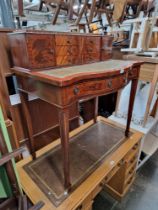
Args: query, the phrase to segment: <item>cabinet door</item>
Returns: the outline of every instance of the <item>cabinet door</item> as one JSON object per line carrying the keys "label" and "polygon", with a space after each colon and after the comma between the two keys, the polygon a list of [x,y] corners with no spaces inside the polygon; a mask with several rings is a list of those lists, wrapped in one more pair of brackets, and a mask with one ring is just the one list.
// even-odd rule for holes
{"label": "cabinet door", "polygon": [[30,68],[46,68],[55,66],[55,59],[54,40],[54,35],[44,34],[28,34],[27,37],[27,45],[29,60],[30,64]]}

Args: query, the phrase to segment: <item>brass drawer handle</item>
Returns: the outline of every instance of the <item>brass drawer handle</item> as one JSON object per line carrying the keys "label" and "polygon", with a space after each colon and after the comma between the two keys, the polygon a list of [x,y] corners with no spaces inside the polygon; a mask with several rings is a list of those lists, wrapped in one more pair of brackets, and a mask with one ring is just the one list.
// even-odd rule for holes
{"label": "brass drawer handle", "polygon": [[133,173],[134,169],[134,167],[131,167],[133,168],[129,171],[129,175],[131,175]]}
{"label": "brass drawer handle", "polygon": [[112,88],[112,81],[108,81],[108,87],[111,88]]}
{"label": "brass drawer handle", "polygon": [[74,90],[73,90],[75,95],[77,95],[79,92],[79,88],[77,87],[75,87]]}
{"label": "brass drawer handle", "polygon": [[54,54],[54,50],[52,49],[50,49],[50,53],[53,54]]}
{"label": "brass drawer handle", "polygon": [[138,144],[135,144],[133,148],[133,150],[136,150],[138,148]]}
{"label": "brass drawer handle", "polygon": [[135,155],[132,159],[133,160],[130,160],[131,165],[134,161],[135,161],[136,157]]}
{"label": "brass drawer handle", "polygon": [[119,167],[125,164],[125,161],[122,159],[118,164]]}
{"label": "brass drawer handle", "polygon": [[128,186],[132,181],[133,177],[131,177],[129,181],[127,182]]}

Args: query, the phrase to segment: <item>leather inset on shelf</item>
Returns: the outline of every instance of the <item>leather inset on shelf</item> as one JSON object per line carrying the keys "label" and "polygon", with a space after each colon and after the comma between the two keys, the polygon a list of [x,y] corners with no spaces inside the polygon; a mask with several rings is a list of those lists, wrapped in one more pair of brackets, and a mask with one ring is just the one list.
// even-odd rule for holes
{"label": "leather inset on shelf", "polygon": [[[98,122],[87,129],[83,131],[76,136],[70,139],[70,145],[69,143],[70,151],[70,170],[72,187],[72,191],[91,173],[95,170],[97,166],[101,164],[105,157],[119,146],[125,139],[124,134],[124,130],[119,128],[113,127],[102,122]],[[62,163],[62,153],[61,146],[57,146],[57,147],[40,157],[28,164],[24,168],[33,180],[39,187],[57,207],[68,195],[64,195],[64,188],[63,183],[64,181]]]}

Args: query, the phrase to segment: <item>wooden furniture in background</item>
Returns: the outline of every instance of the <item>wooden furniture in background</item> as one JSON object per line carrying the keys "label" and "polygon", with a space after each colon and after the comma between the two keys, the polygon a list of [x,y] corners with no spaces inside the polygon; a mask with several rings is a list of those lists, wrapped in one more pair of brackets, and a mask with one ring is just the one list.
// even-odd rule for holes
{"label": "wooden furniture in background", "polygon": [[150,57],[138,56],[131,54],[130,55],[126,55],[125,54],[124,59],[131,60],[143,61],[145,63],[141,66],[140,70],[140,74],[139,79],[143,81],[150,82],[151,86],[150,89],[147,103],[146,108],[146,109],[145,113],[144,118],[143,124],[144,128],[147,122],[148,116],[150,115],[151,105],[154,94],[156,90],[158,79],[158,58],[156,57],[154,58]]}
{"label": "wooden furniture in background", "polygon": [[[74,210],[92,210],[93,202],[96,195],[103,189],[112,195],[112,196],[120,201],[127,192],[130,187],[135,179],[136,167],[138,159],[137,160],[140,145],[140,141],[142,137],[142,133],[131,131],[134,133],[129,137],[114,151],[106,157],[102,163],[82,184],[75,190],[70,194],[66,200],[64,200],[60,206],[56,207],[41,190],[37,184],[32,180],[28,173],[24,170],[24,166],[31,162],[33,158],[29,157],[17,163],[17,167],[20,177],[22,181],[22,186],[25,192],[33,203],[36,203],[39,199],[45,203],[43,210],[65,210],[69,209]],[[37,157],[40,157],[58,145],[60,145],[60,139],[56,140],[58,141],[52,143],[41,150],[37,151]],[[78,135],[83,131],[88,128],[94,124],[93,120],[78,128],[70,133],[70,137]],[[115,128],[122,127],[118,124],[114,123],[106,118],[98,117],[97,121],[102,122]],[[122,189],[120,190],[117,185],[118,181]],[[115,176],[119,174],[119,180],[117,176]],[[28,189],[28,183],[30,187]],[[122,173],[119,172],[122,171]]]}
{"label": "wooden furniture in background", "polygon": [[[154,13],[152,17],[138,18],[131,21],[131,24],[133,21],[133,29],[131,34],[130,47],[121,49],[122,52],[133,52],[140,55],[152,56],[155,57],[158,53],[158,48],[157,41],[155,44],[157,45],[151,47],[151,45],[153,41],[152,39],[155,38],[154,36],[157,31],[157,27],[158,9],[158,3],[156,0],[155,5],[155,9]],[[149,2],[147,1],[147,3],[151,3]]]}
{"label": "wooden furniture in background", "polygon": [[[24,112],[27,123],[27,128],[29,136],[32,154],[35,159],[35,151],[31,120],[28,106],[27,93],[34,93],[43,100],[57,107],[58,109],[61,141],[63,152],[64,183],[65,189],[69,190],[71,186],[69,163],[69,121],[70,105],[75,104],[80,98],[95,97],[101,95],[105,95],[114,92],[116,92],[127,84],[131,79],[132,85],[127,124],[125,135],[128,136],[133,106],[137,85],[139,70],[141,62],[116,61],[112,60],[84,65],[70,67],[45,70],[40,69],[40,71],[35,70],[35,63],[39,67],[49,67],[44,63],[40,64],[41,60],[37,59],[35,61],[37,62],[31,64],[26,61],[21,63],[21,55],[17,50],[17,45],[19,48],[20,42],[18,42],[19,35],[18,33],[10,36],[12,51],[14,62],[14,66],[13,70],[17,77],[19,85],[19,89]],[[73,43],[81,36],[74,36],[74,39],[68,39],[68,37],[61,42],[61,35],[55,33],[56,43]],[[99,50],[100,42],[104,41],[103,37],[94,36],[97,40],[99,45],[95,45],[99,54],[98,59],[103,57]],[[94,41],[88,36],[83,36],[89,44],[94,44]],[[52,56],[54,62],[54,54],[48,57],[52,66]],[[27,51],[32,54],[32,46],[30,50]],[[96,113],[97,106],[96,102],[95,113]],[[96,115],[93,120],[96,121]],[[23,34],[19,34],[23,37]],[[49,43],[51,43],[49,38]],[[38,39],[38,43],[40,39]]]}
{"label": "wooden furniture in background", "polygon": [[[12,167],[11,166],[11,160],[16,157],[20,155],[21,155],[21,153],[25,151],[25,148],[23,147],[17,149],[12,152],[8,153],[6,153],[6,150],[2,157],[0,157],[0,166],[6,165],[7,174],[11,182],[14,176],[14,172],[15,173]],[[40,201],[41,202],[36,203],[35,205],[28,209],[27,199],[26,195],[22,195],[20,191],[19,193],[18,206],[18,210],[37,210],[41,209],[44,205],[44,203]],[[5,200],[5,204],[3,203],[0,204],[0,206],[1,210],[9,209],[9,204],[10,202],[9,198],[7,203]],[[3,137],[0,129],[0,148],[1,152],[4,152],[4,149],[2,145],[3,144],[5,143],[1,141]],[[10,207],[12,207],[14,207],[13,203],[12,206],[10,203]]]}
{"label": "wooden furniture in background", "polygon": [[54,26],[56,23],[61,10],[63,10],[67,12],[68,18],[69,20],[73,19],[73,15],[78,16],[78,13],[74,11],[73,7],[75,2],[74,0],[67,0],[69,1],[63,0],[40,0],[40,3],[39,10],[43,10],[42,9],[44,3],[45,5],[48,9],[48,10],[52,11],[53,14],[52,23]]}
{"label": "wooden furniture in background", "polygon": [[20,16],[24,16],[23,5],[23,0],[18,0],[18,15]]}
{"label": "wooden furniture in background", "polygon": [[7,85],[7,78],[12,74],[10,70],[11,60],[9,59],[10,57],[10,48],[9,46],[7,33],[12,32],[12,29],[1,29],[0,32],[0,58],[1,56],[0,63],[0,102],[5,121],[7,127],[11,142],[13,148],[15,148],[15,149],[19,147],[19,143],[17,138],[15,129],[14,124],[12,120],[12,114],[10,101],[9,96],[9,91]]}

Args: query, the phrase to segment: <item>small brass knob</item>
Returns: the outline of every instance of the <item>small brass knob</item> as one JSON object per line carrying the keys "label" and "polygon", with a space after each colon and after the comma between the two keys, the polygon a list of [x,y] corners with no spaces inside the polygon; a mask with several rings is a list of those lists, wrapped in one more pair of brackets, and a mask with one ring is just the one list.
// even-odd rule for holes
{"label": "small brass knob", "polygon": [[108,81],[108,87],[111,88],[112,88],[112,81],[110,81],[112,80]]}
{"label": "small brass knob", "polygon": [[79,89],[80,88],[76,87],[74,89],[74,93],[76,96],[79,92]]}
{"label": "small brass knob", "polygon": [[52,49],[50,49],[50,53],[53,54],[54,54],[54,50]]}

